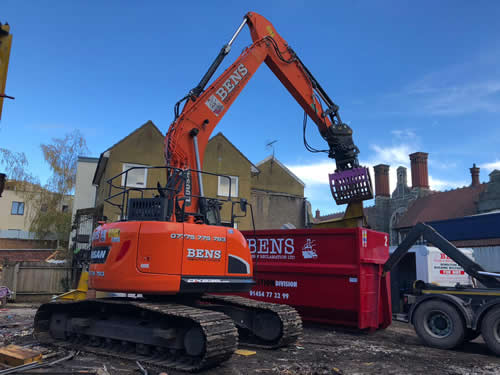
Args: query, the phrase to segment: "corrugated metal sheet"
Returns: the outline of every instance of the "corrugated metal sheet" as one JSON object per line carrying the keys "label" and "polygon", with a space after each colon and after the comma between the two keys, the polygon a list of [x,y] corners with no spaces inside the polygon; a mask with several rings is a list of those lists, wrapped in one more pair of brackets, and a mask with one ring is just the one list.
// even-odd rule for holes
{"label": "corrugated metal sheet", "polygon": [[[6,230],[0,230],[0,238],[9,239],[33,240],[37,239],[35,233],[30,232],[22,230],[13,229],[10,229]],[[56,240],[57,238],[55,234],[50,233],[43,239],[46,240]]]}
{"label": "corrugated metal sheet", "polygon": [[493,272],[500,272],[500,246],[493,246],[491,247],[479,247],[473,248],[475,261],[481,265],[486,271]]}
{"label": "corrugated metal sheet", "polygon": [[13,239],[20,239],[31,240],[35,239],[34,233],[32,233],[22,230],[0,230],[0,238]]}
{"label": "corrugated metal sheet", "polygon": [[426,222],[430,225],[450,241],[469,240],[479,239],[498,238],[500,237],[500,213],[494,213],[492,214],[478,215],[446,220]]}

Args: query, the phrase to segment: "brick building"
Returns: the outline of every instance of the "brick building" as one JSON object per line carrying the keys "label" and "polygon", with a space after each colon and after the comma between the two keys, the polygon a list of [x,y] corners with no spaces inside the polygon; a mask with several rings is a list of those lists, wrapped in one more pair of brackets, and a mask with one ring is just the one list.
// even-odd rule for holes
{"label": "brick building", "polygon": [[[384,164],[374,165],[375,179],[375,204],[364,209],[369,227],[390,234],[390,245],[398,245],[405,235],[416,223],[452,219],[489,212],[500,209],[500,171],[496,170],[490,173],[488,183],[479,183],[480,169],[475,164],[470,168],[471,182],[469,186],[441,192],[430,190],[427,164],[428,154],[423,152],[417,152],[409,155],[411,164],[411,188],[408,184],[407,169],[403,167],[397,167],[397,184],[391,195],[389,181],[389,166]],[[317,210],[315,220],[319,222],[342,216],[343,212],[332,215],[320,216]]]}
{"label": "brick building", "polygon": [[[208,197],[228,198],[229,193],[232,199],[245,199],[252,204],[256,229],[280,228],[284,225],[306,228],[311,222],[310,204],[304,196],[304,183],[278,160],[274,157],[269,157],[257,164],[253,163],[220,132],[208,140],[204,156],[203,171],[230,176],[230,184],[227,178],[203,175],[204,194]],[[88,201],[88,209],[98,209],[100,213],[112,221],[118,220],[120,213],[119,209],[104,202],[109,193],[109,185],[107,181],[112,177],[132,167],[137,167],[129,176],[127,181],[118,179],[113,182],[117,185],[133,188],[149,187],[153,189],[145,193],[143,197],[150,197],[157,194],[156,185],[158,181],[163,187],[166,183],[164,169],[147,169],[143,167],[164,165],[164,136],[151,120],[140,127],[103,152],[99,158],[86,158],[87,163],[93,162],[93,178],[79,178],[80,169],[77,173],[76,201],[81,202],[79,195],[81,191],[91,192],[90,186],[95,185],[95,198],[93,202]],[[239,229],[247,230],[253,228],[250,212],[244,217],[237,217],[236,224]],[[222,207],[221,218],[224,224],[229,225],[231,218],[231,204],[227,203]],[[117,204],[121,204],[121,195],[112,200]],[[131,192],[130,197],[138,197],[140,192]],[[111,193],[116,194],[121,189],[113,188]],[[79,204],[79,213],[85,212]],[[85,185],[85,189],[78,186]]]}

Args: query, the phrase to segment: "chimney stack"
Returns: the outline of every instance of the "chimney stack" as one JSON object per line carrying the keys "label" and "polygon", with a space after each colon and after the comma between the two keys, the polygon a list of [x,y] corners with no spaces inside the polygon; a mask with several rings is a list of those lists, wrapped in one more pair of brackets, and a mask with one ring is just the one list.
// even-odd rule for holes
{"label": "chimney stack", "polygon": [[479,176],[480,172],[480,168],[476,167],[476,164],[474,163],[472,168],[470,168],[471,178],[472,176],[472,181],[471,186],[473,187],[478,186],[480,185]]}
{"label": "chimney stack", "polygon": [[411,163],[412,184],[412,188],[422,188],[429,189],[428,176],[428,169],[427,165],[428,153],[421,152],[417,152],[409,155]]}
{"label": "chimney stack", "polygon": [[318,208],[315,213],[315,219],[319,219],[320,217],[320,211]]}
{"label": "chimney stack", "polygon": [[389,176],[389,165],[381,164],[374,166],[375,178],[375,196],[378,197],[382,196],[386,197],[390,197]]}

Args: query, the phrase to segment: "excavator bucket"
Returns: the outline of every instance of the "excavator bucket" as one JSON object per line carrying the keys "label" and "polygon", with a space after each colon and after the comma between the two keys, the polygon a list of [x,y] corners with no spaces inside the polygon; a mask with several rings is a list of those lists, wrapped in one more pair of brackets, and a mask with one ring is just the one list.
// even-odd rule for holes
{"label": "excavator bucket", "polygon": [[330,186],[333,197],[337,204],[343,204],[355,201],[361,201],[371,199],[373,198],[373,190],[369,170],[365,166],[334,173],[333,174],[329,174]]}

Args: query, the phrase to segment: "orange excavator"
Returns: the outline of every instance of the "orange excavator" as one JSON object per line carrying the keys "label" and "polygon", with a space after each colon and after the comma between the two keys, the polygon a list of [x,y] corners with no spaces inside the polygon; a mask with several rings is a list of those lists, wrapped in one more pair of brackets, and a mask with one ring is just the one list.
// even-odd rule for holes
{"label": "orange excavator", "polygon": [[[299,58],[265,18],[253,12],[247,14],[228,44],[224,46],[198,85],[175,105],[175,118],[168,131],[165,140],[166,167],[148,167],[165,169],[167,185],[156,185],[156,196],[145,198],[145,193],[154,188],[126,188],[131,169],[108,180],[110,195],[106,201],[118,207],[121,213],[119,221],[100,225],[93,233],[89,272],[89,286],[99,291],[143,294],[141,298],[109,298],[70,302],[58,301],[42,305],[35,316],[35,331],[40,341],[67,346],[69,342],[85,350],[114,356],[139,358],[148,365],[194,371],[217,365],[230,357],[239,342],[251,346],[275,348],[294,342],[301,333],[302,323],[296,311],[288,306],[259,302],[235,296],[206,294],[216,292],[230,293],[247,291],[254,285],[251,253],[245,239],[238,230],[221,225],[220,212],[223,203],[246,213],[249,203],[243,199],[218,199],[205,196],[203,187],[204,175],[214,175],[203,171],[203,157],[210,134],[260,65],[265,62],[303,108],[306,116],[311,118],[328,144],[328,156],[336,160],[337,170],[331,177],[332,191],[338,204],[372,198],[371,183],[367,169],[359,166],[357,155],[359,151],[352,141],[352,130],[340,120],[338,109]],[[224,73],[207,88],[208,83],[246,23],[249,27],[253,42]],[[307,149],[316,151],[309,146],[304,138]]]}

